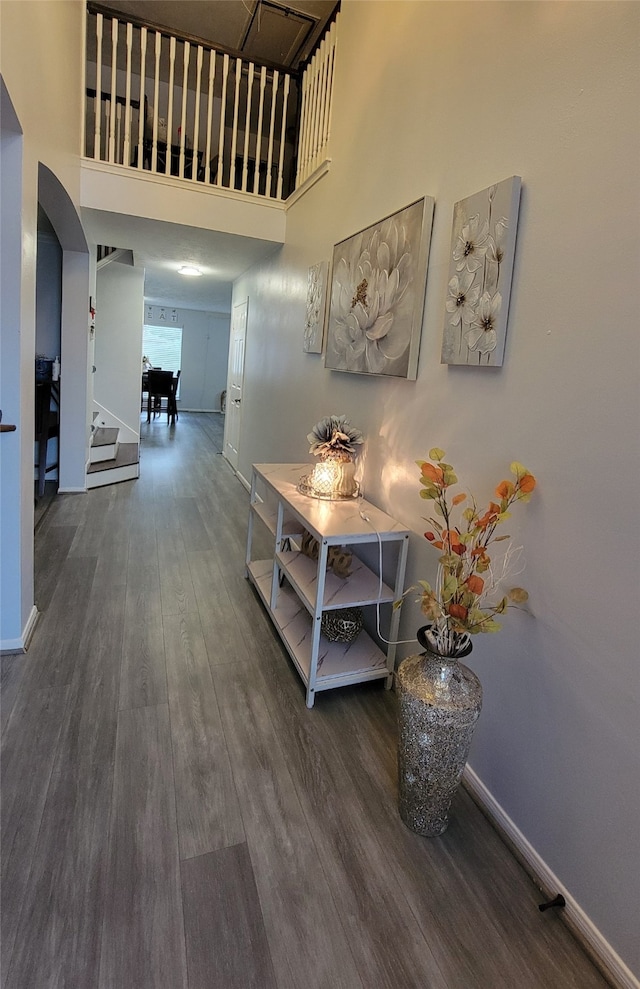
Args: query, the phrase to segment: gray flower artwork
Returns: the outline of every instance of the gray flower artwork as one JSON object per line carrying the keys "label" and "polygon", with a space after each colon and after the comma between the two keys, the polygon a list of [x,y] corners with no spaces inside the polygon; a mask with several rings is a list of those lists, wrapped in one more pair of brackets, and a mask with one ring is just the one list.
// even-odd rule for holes
{"label": "gray flower artwork", "polygon": [[390,375],[412,379],[416,379],[434,199],[425,197],[336,245],[334,249],[327,343],[325,366],[330,369],[378,375]]}
{"label": "gray flower artwork", "polygon": [[308,277],[307,302],[304,333],[303,352],[322,354],[323,343],[328,265],[328,261],[322,261],[309,268]]}
{"label": "gray flower artwork", "polygon": [[514,176],[454,204],[454,210],[449,275],[441,363],[479,366],[503,366],[521,184],[520,177]]}

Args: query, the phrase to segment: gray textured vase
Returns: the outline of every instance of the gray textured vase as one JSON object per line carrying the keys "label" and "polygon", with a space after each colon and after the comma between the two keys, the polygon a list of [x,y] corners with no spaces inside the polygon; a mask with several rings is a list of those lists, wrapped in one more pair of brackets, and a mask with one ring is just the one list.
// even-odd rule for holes
{"label": "gray textured vase", "polygon": [[[424,653],[408,657],[398,667],[396,679],[399,701],[398,710],[399,736],[398,740],[399,810],[402,820],[414,832],[427,836],[438,836],[447,829],[450,804],[460,783],[482,704],[482,686],[474,673],[457,659],[437,655],[427,649]],[[426,646],[423,628],[418,633],[419,644]]]}

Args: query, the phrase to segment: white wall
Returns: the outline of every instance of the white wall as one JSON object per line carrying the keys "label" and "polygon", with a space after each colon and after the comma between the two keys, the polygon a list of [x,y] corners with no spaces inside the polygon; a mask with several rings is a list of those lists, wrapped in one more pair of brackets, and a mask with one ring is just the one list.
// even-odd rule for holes
{"label": "white wall", "polygon": [[114,415],[139,436],[140,425],[141,371],[143,312],[144,270],[113,261],[98,270],[96,283],[97,307],[96,311],[94,397],[96,401]]}
{"label": "white wall", "polygon": [[[18,557],[2,552],[1,575],[2,585],[12,587],[11,603],[4,602],[0,619],[0,648],[20,647],[28,633],[33,614],[33,449],[36,259],[38,185],[39,161],[46,164],[69,194],[62,207],[77,206],[80,175],[78,156],[82,98],[82,46],[84,7],[80,0],[63,0],[54,4],[39,0],[28,4],[28,16],[21,0],[2,0],[0,7],[0,49],[2,77],[23,134],[21,158],[16,159],[21,179],[14,184],[19,199],[19,228],[8,235],[2,220],[3,253],[19,249],[19,266],[7,292],[3,291],[3,344],[6,336],[15,340],[7,343],[8,360],[3,360],[3,375],[17,384],[17,407],[13,411],[19,429],[14,439],[19,459],[20,491],[1,488],[3,526],[19,537]],[[71,270],[67,295],[68,340],[75,336],[77,325],[74,321],[79,298],[84,306],[87,294]],[[61,446],[76,442],[74,431],[67,423],[61,424]],[[69,484],[74,487],[78,480],[74,455],[68,451]],[[80,402],[86,388],[84,372],[80,386]],[[62,244],[61,231],[49,214]],[[3,443],[3,460],[10,449]],[[75,402],[69,401],[68,410],[72,414]]]}
{"label": "white wall", "polygon": [[[471,663],[485,685],[484,709],[471,754],[471,766],[506,813],[628,967],[640,974],[637,822],[640,818],[638,600],[640,559],[637,523],[640,474],[639,341],[635,300],[638,277],[638,33],[640,10],[638,4],[344,2],[339,32],[330,173],[288,212],[286,248],[235,282],[234,301],[250,297],[239,469],[248,478],[251,462],[308,460],[306,433],[321,415],[346,412],[367,437],[364,484],[369,498],[414,529],[407,582],[435,577],[435,555],[425,541],[415,460],[439,445],[478,498],[488,498],[514,458],[526,464],[540,480],[533,500],[514,516],[510,532],[525,547],[527,567],[521,580],[531,594],[532,616],[512,611],[498,636],[476,637]],[[437,199],[417,382],[324,371],[321,357],[302,353],[307,267],[331,255],[332,244],[426,193]],[[522,176],[523,187],[506,353],[502,370],[442,366],[440,358],[453,204],[513,173]],[[401,639],[422,623],[416,604],[403,608]]]}
{"label": "white wall", "polygon": [[[2,245],[0,256],[0,399],[4,424],[20,425],[24,400],[21,387],[20,368],[27,363],[29,354],[28,339],[15,329],[20,325],[21,299],[21,216],[23,139],[18,119],[3,80],[0,81],[0,230]],[[33,600],[33,557],[29,552],[33,530],[33,496],[26,501],[21,496],[26,485],[30,484],[33,492],[33,427],[30,437],[21,429],[1,434],[0,482],[0,649],[18,649],[23,645]],[[25,477],[28,455],[30,472]],[[32,375],[31,397],[33,402],[34,388]]]}

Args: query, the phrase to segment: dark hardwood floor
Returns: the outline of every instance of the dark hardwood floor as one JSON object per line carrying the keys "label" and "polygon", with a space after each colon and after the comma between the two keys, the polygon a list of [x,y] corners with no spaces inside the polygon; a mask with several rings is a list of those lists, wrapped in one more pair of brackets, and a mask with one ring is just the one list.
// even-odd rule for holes
{"label": "dark hardwood floor", "polygon": [[182,413],[174,429],[161,420],[144,424],[140,480],[55,499],[36,534],[37,604],[42,613],[27,655],[2,659],[2,989],[472,989],[603,989],[606,983],[554,912],[537,910],[542,897],[464,789],[457,796],[449,829],[440,839],[419,838],[402,825],[396,809],[394,696],[377,683],[320,693],[311,712],[305,706],[303,687],[243,571],[248,495],[221,455],[222,416]]}

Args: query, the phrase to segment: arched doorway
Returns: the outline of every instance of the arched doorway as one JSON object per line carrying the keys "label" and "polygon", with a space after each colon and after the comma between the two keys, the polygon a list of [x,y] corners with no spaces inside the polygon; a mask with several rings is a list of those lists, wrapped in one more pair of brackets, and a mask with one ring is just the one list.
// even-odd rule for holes
{"label": "arched doorway", "polygon": [[[0,473],[0,539],[3,544],[0,565],[0,652],[21,652],[26,647],[37,616],[34,600],[33,549],[33,488],[35,353],[35,252],[28,247],[36,241],[35,189],[24,186],[23,175],[33,175],[35,170],[27,168],[22,128],[4,80],[0,76],[0,236],[2,243],[0,269],[0,402],[5,423],[16,423],[16,432],[1,434],[2,450]],[[88,403],[88,323],[90,262],[88,246],[75,206],[60,182],[46,165],[38,165],[38,198],[51,222],[62,248],[61,343],[65,398],[60,420],[60,486],[63,490],[84,491],[87,454],[90,433]]]}
{"label": "arched doorway", "polygon": [[71,492],[85,491],[85,473],[90,435],[90,370],[88,366],[89,344],[89,294],[90,260],[88,246],[82,225],[74,205],[63,185],[46,165],[38,163],[38,202],[48,218],[62,249],[61,342],[59,490]]}

